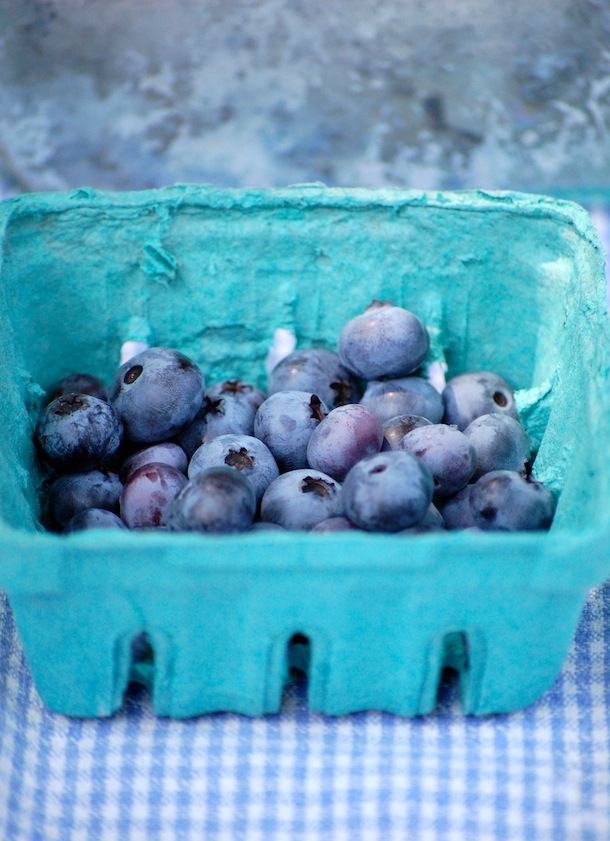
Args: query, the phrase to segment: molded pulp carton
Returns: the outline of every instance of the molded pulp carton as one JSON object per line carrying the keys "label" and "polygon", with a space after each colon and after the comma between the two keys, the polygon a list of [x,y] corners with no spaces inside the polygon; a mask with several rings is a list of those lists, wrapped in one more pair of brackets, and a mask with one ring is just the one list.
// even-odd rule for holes
{"label": "molded pulp carton", "polygon": [[[463,710],[476,714],[517,709],[535,700],[557,677],[589,588],[610,576],[609,527],[608,343],[601,248],[584,211],[574,204],[529,195],[342,190],[313,185],[278,190],[226,191],[185,185],[143,193],[30,194],[0,204],[0,385],[4,428],[0,444],[0,585],[7,590],[37,689],[47,706],[73,716],[107,716],[119,707],[130,677],[148,683],[156,713],[180,718],[218,709],[256,715],[278,710],[291,658],[307,653],[310,708],[333,715],[376,707],[407,716],[432,710],[443,664],[459,669]],[[62,536],[44,532],[40,524],[44,475],[31,440],[44,391],[69,372],[81,369],[111,380],[122,341],[129,339],[175,347],[197,360],[208,380],[240,376],[265,386],[264,360],[276,327],[294,329],[301,347],[314,342],[333,348],[343,322],[360,312],[375,297],[408,307],[425,321],[432,337],[430,358],[447,362],[449,375],[476,369],[495,370],[517,388],[521,417],[539,449],[534,472],[559,497],[556,517],[550,533],[491,534],[469,533],[426,534],[410,538],[353,532],[322,535],[268,532],[232,536],[96,531]],[[146,631],[155,659],[132,663],[132,641]],[[308,648],[288,645],[296,634],[306,635]]]}

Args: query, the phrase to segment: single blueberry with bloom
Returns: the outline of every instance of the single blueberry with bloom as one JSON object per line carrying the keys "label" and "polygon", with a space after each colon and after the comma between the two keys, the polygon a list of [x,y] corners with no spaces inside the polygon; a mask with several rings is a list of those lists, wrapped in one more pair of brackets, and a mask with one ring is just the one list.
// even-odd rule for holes
{"label": "single blueberry with bloom", "polygon": [[474,484],[470,496],[470,504],[476,525],[484,531],[493,531],[548,530],[551,526],[555,510],[555,500],[548,488],[542,483],[516,472],[505,470],[488,472]]}
{"label": "single blueberry with bloom", "polygon": [[127,527],[120,517],[113,512],[106,509],[90,508],[81,511],[73,516],[66,524],[62,533],[65,534],[93,529],[126,529]]}
{"label": "single blueberry with bloom", "polygon": [[273,368],[268,377],[267,390],[269,395],[282,390],[298,390],[316,393],[325,404],[331,408],[358,401],[358,389],[355,379],[341,363],[338,355],[324,348],[306,348],[295,351],[284,358]]}
{"label": "single blueberry with bloom", "polygon": [[134,471],[146,464],[155,463],[161,463],[170,465],[186,475],[188,464],[188,460],[184,450],[175,443],[166,441],[157,443],[141,449],[134,453],[126,459],[121,466],[120,475],[124,483]]}
{"label": "single blueberry with bloom", "polygon": [[123,425],[118,415],[108,403],[91,395],[71,393],[57,398],[44,409],[38,420],[35,431],[35,440],[45,460],[60,473],[83,472],[97,468],[104,468],[118,451],[123,438]]}
{"label": "single blueberry with bloom", "polygon": [[253,436],[233,434],[225,434],[217,437],[203,444],[194,453],[188,466],[188,476],[190,480],[199,473],[211,467],[225,466],[238,471],[252,483],[259,501],[269,484],[279,476],[279,470],[276,462],[269,448],[259,439]]}
{"label": "single blueberry with bloom", "polygon": [[116,373],[109,391],[109,400],[124,424],[127,438],[132,441],[144,444],[152,444],[170,439],[193,420],[202,403],[205,386],[203,374],[195,362],[180,352],[167,347],[152,347],[133,357],[123,364]]}
{"label": "single blueberry with bloom", "polygon": [[383,433],[384,437],[382,447],[382,451],[393,450],[400,450],[403,437],[413,429],[423,426],[431,425],[431,422],[427,418],[410,414],[405,415],[399,415],[390,419],[383,424]]}
{"label": "single blueberry with bloom", "polygon": [[422,460],[429,468],[434,478],[434,489],[437,496],[446,497],[458,492],[470,481],[476,467],[476,451],[469,439],[455,427],[442,424],[432,424],[414,429],[405,435],[400,448]]}
{"label": "single blueberry with bloom", "polygon": [[341,362],[348,370],[357,376],[367,380],[380,378],[403,377],[415,371],[424,361],[429,349],[429,337],[425,326],[421,320],[410,311],[387,302],[375,300],[364,312],[346,323],[339,334],[338,343],[338,351]]}
{"label": "single blueberry with bloom", "polygon": [[256,507],[256,494],[252,483],[237,471],[225,466],[219,466],[206,469],[198,473],[189,481],[175,498],[168,511],[166,520],[169,531],[191,531],[212,534],[225,534],[246,531],[252,528]]}
{"label": "single blueberry with bloom", "polygon": [[332,517],[342,516],[343,510],[341,485],[330,476],[320,471],[309,469],[298,469],[281,475],[269,485],[263,496],[261,504],[261,517],[263,521],[275,523],[289,529],[309,530],[319,523]]}
{"label": "single blueberry with bloom", "polygon": [[182,472],[169,465],[161,463],[149,463],[133,471],[125,483],[120,499],[120,516],[130,528],[142,528],[151,529],[166,526],[166,516],[170,505],[178,493],[187,483],[187,478]]}
{"label": "single blueberry with bloom", "polygon": [[49,505],[52,516],[58,525],[65,526],[70,519],[84,510],[92,508],[108,510],[119,514],[119,500],[123,486],[117,474],[94,469],[83,473],[66,474],[59,477],[52,483],[49,492]]}
{"label": "single blueberry with bloom", "polygon": [[338,481],[343,481],[349,470],[362,458],[380,451],[383,440],[383,429],[381,421],[374,412],[360,404],[350,404],[333,409],[312,432],[307,447],[307,460],[310,466],[329,474]]}
{"label": "single blueberry with bloom", "polygon": [[490,371],[478,371],[460,374],[448,380],[442,394],[445,407],[444,423],[455,425],[462,431],[476,418],[486,414],[496,413],[506,415],[519,420],[513,389],[502,377]]}
{"label": "single blueberry with bloom", "polygon": [[527,432],[519,421],[510,416],[495,413],[478,417],[467,426],[464,433],[474,447],[477,455],[477,465],[471,481],[474,481],[486,473],[495,470],[503,469],[526,473],[530,462],[531,446]]}
{"label": "single blueberry with bloom", "polygon": [[440,423],[444,413],[444,407],[441,395],[428,381],[420,377],[413,376],[388,380],[377,380],[369,382],[360,403],[371,409],[379,416],[383,423],[399,415],[414,415],[424,417],[433,423]]}
{"label": "single blueberry with bloom", "polygon": [[72,393],[87,394],[98,398],[107,402],[108,398],[107,390],[103,381],[97,376],[85,373],[73,373],[63,378],[57,385],[52,395],[51,400]]}
{"label": "single blueberry with bloom", "polygon": [[278,391],[269,396],[258,409],[254,421],[254,435],[262,441],[272,453],[281,471],[300,469],[308,466],[307,449],[310,437],[319,424],[328,415],[328,409],[315,393],[294,390]]}
{"label": "single blueberry with bloom", "polygon": [[345,515],[359,528],[369,531],[398,532],[416,525],[422,521],[428,512],[434,489],[433,477],[428,467],[414,456],[406,452],[388,451],[369,456],[358,462],[348,473],[343,484],[343,500]]}

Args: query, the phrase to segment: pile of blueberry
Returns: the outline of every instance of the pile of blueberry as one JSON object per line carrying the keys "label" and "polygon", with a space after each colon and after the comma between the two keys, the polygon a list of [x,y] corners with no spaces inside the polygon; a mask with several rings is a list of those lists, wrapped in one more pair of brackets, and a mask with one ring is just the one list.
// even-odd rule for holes
{"label": "pile of blueberry", "polygon": [[267,393],[239,379],[229,379],[206,387],[202,371],[192,360],[173,349],[152,346],[120,366],[108,391],[97,377],[75,374],[63,380],[38,420],[34,436],[41,456],[54,473],[47,500],[55,529],[65,532],[102,527],[219,533],[282,528],[321,532],[354,529],[407,534],[450,529],[515,531],[549,529],[556,505],[550,491],[531,476],[531,443],[519,419],[511,387],[498,375],[483,370],[450,378],[441,394],[425,377],[416,375],[429,351],[429,337],[422,320],[404,308],[377,301],[345,325],[338,338],[338,354],[322,348],[299,349],[281,360],[269,374]]}

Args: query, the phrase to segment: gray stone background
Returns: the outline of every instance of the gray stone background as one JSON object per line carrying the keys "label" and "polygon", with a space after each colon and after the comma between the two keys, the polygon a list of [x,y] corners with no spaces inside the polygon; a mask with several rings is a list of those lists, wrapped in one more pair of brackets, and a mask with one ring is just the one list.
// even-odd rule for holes
{"label": "gray stone background", "polygon": [[474,187],[549,190],[594,189],[610,185],[610,0],[327,0],[11,0],[0,0],[0,177],[13,191],[91,186],[126,190],[194,180],[222,185],[274,186],[317,180],[336,185],[448,188]]}

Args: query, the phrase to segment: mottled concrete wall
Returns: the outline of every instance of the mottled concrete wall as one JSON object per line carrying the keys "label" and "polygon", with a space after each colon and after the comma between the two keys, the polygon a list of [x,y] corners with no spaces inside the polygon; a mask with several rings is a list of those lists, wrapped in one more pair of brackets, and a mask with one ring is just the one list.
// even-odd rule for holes
{"label": "mottled concrete wall", "polygon": [[120,188],[153,186],[181,181],[203,181],[223,185],[274,185],[313,180],[342,185],[437,187],[495,187],[540,189],[610,185],[610,3],[605,0],[366,0],[108,0],[4,0],[0,8],[0,168],[22,189],[60,189],[84,184]]}

